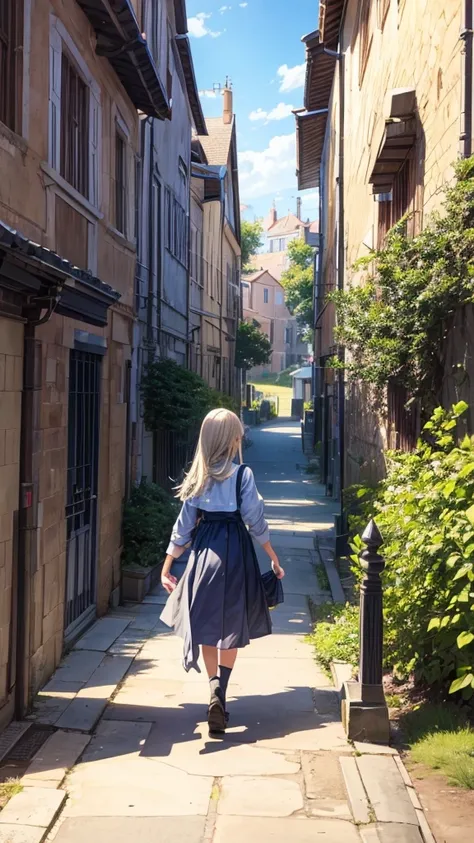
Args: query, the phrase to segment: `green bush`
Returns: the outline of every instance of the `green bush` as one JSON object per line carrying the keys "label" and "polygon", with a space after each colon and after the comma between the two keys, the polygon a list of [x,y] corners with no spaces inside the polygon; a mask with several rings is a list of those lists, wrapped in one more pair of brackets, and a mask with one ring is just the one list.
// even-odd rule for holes
{"label": "green bush", "polygon": [[[464,699],[471,699],[474,689],[474,437],[466,437],[459,443],[457,434],[459,419],[468,407],[461,402],[448,411],[438,408],[424,429],[424,436],[413,453],[392,452],[387,454],[387,478],[380,483],[373,504],[368,493],[370,503],[359,519],[365,524],[369,515],[374,515],[384,538],[382,550],[386,561],[384,578],[385,655],[388,667],[403,676],[411,674],[426,684],[449,688],[451,693],[461,692]],[[357,555],[363,546],[359,535],[353,541],[354,573],[361,574]]]}
{"label": "green bush", "polygon": [[168,430],[185,432],[197,429],[205,415],[214,408],[221,407],[237,412],[237,406],[232,398],[212,388],[197,374],[186,369],[169,359],[153,360],[147,367],[141,382],[141,392],[143,403],[145,428],[150,431]]}
{"label": "green bush", "polygon": [[180,508],[179,504],[157,485],[143,481],[134,488],[131,495],[124,508],[123,527],[124,544],[122,558],[122,565],[146,567],[155,565],[163,559],[170,537],[172,529]]}
{"label": "green bush", "polygon": [[318,661],[328,671],[332,661],[342,661],[357,666],[359,659],[359,606],[328,603],[318,607],[318,614],[321,619],[316,622],[310,639],[315,648]]}

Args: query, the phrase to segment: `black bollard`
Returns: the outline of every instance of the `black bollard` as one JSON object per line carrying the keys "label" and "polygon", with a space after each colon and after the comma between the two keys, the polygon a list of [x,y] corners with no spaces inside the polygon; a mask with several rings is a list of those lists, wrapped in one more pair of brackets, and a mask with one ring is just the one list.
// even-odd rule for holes
{"label": "black bollard", "polygon": [[362,540],[368,547],[360,553],[360,560],[364,575],[360,589],[360,647],[359,680],[361,684],[361,692],[362,700],[366,702],[384,702],[382,679],[383,675],[383,611],[381,574],[385,566],[384,558],[377,552],[383,543],[383,539],[373,518],[367,526],[362,536]]}
{"label": "black bollard", "polygon": [[388,711],[383,688],[383,597],[381,575],[385,565],[384,557],[378,552],[383,543],[383,538],[373,518],[362,535],[362,540],[367,548],[360,553],[360,560],[364,573],[360,591],[359,680],[346,682],[344,686],[344,698],[342,702],[342,713],[344,726],[350,739],[385,744],[389,742],[390,730]]}

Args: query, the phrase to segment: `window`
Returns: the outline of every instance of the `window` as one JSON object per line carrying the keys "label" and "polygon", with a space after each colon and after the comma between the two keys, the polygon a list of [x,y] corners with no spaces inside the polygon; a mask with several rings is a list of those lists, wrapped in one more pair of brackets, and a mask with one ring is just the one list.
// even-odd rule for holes
{"label": "window", "polygon": [[202,256],[202,231],[198,230],[196,226],[191,222],[191,241],[190,264],[190,278],[198,287],[203,288],[203,278],[202,265],[203,261]]}
{"label": "window", "polygon": [[273,344],[274,340],[274,332],[275,334],[274,327],[275,329],[274,323],[274,319],[270,320],[270,334],[269,338],[271,343]]}
{"label": "window", "polygon": [[49,165],[58,172],[67,183],[97,208],[99,204],[99,158],[100,126],[100,89],[92,77],[85,62],[66,29],[53,15],[51,19],[50,45],[49,137]]}
{"label": "window", "polygon": [[269,242],[269,249],[270,253],[273,253],[274,249],[274,242],[275,241],[271,240]]}
{"label": "window", "polygon": [[[379,202],[378,227],[378,247],[382,247],[387,233],[400,219],[412,209],[412,204],[415,197],[416,185],[415,157],[412,152],[405,161],[394,180],[391,197]],[[409,219],[408,224],[408,234],[413,236],[415,232],[413,219]]]}
{"label": "window", "polygon": [[188,267],[188,218],[185,209],[181,206],[176,197],[169,188],[166,188],[165,195],[165,215],[166,237],[166,248],[183,266]]}
{"label": "window", "polygon": [[269,290],[266,288],[264,288],[264,304],[268,304],[269,302]]}
{"label": "window", "polygon": [[372,0],[362,0],[359,22],[360,54],[359,57],[359,85],[361,85],[363,80],[368,61],[373,38],[373,33],[371,25]]}
{"label": "window", "polygon": [[126,169],[127,149],[126,142],[121,132],[116,127],[115,142],[115,228],[121,233],[125,235],[126,233],[127,191],[126,192],[127,176]]}
{"label": "window", "polygon": [[275,301],[276,305],[283,305],[284,301],[283,293],[281,291],[277,291],[275,295]]}
{"label": "window", "polygon": [[286,247],[286,243],[284,238],[281,238],[279,242],[279,249],[280,251],[284,251]]}
{"label": "window", "polygon": [[89,91],[87,86],[65,52],[63,52],[61,66],[61,128],[60,173],[66,181],[84,196],[88,196],[88,167],[89,109]]}
{"label": "window", "polygon": [[23,4],[18,0],[0,0],[0,121],[13,131],[20,132],[20,119],[22,84],[22,11]]}
{"label": "window", "polygon": [[292,341],[292,328],[290,327],[286,327],[285,330],[285,343],[289,345],[291,345]]}

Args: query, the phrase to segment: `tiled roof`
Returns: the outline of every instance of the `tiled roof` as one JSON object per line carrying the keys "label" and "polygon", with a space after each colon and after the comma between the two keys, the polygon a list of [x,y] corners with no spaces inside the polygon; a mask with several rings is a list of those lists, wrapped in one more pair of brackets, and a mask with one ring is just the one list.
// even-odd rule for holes
{"label": "tiled roof", "polygon": [[210,165],[219,165],[223,166],[227,165],[234,126],[234,119],[230,124],[225,124],[220,116],[216,118],[206,118],[206,123],[208,131],[208,136],[198,136]]}
{"label": "tiled roof", "polygon": [[306,228],[309,224],[302,221],[293,213],[289,213],[288,215],[279,219],[271,226],[266,230],[270,236],[282,235],[293,232],[300,228]]}

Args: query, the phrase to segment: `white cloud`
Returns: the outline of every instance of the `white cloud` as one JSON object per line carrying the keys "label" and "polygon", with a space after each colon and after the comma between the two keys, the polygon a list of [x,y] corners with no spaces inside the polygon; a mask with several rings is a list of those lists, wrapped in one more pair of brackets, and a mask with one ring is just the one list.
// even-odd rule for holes
{"label": "white cloud", "polygon": [[242,8],[246,8],[248,6],[248,2],[243,2],[238,5]]}
{"label": "white cloud", "polygon": [[232,8],[231,6],[223,5],[218,10],[220,14],[224,14],[226,12],[231,10]]}
{"label": "white cloud", "polygon": [[319,195],[317,191],[306,193],[302,193],[301,196],[303,206],[313,206],[318,205],[319,199]]}
{"label": "white cloud", "polygon": [[249,119],[252,121],[264,121],[267,123],[273,121],[277,121],[288,118],[292,113],[294,106],[283,103],[280,103],[269,112],[259,108],[255,111],[252,111],[249,115]]}
{"label": "white cloud", "polygon": [[239,175],[241,195],[245,202],[252,198],[268,195],[274,193],[276,184],[279,190],[295,187],[296,152],[295,133],[285,135],[275,136],[270,140],[267,148],[262,151],[244,151],[239,154]]}
{"label": "white cloud", "polygon": [[202,12],[188,19],[188,26],[189,34],[194,37],[199,38],[209,35],[210,37],[215,38],[219,37],[223,33],[214,31],[207,27],[205,21],[211,17],[211,14]]}
{"label": "white cloud", "polygon": [[276,74],[279,76],[281,81],[279,90],[282,92],[295,90],[304,86],[306,65],[305,63],[290,68],[285,64],[279,67]]}

